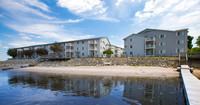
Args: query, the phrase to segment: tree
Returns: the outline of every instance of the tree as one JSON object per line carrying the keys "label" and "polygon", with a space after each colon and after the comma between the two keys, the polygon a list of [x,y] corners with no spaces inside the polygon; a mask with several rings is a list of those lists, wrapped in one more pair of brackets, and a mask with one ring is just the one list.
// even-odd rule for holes
{"label": "tree", "polygon": [[106,54],[107,57],[110,57],[111,54],[113,54],[113,51],[110,49],[103,51],[103,54]]}
{"label": "tree", "polygon": [[190,51],[191,53],[196,52],[200,52],[200,47],[195,47],[194,49],[193,47]]}
{"label": "tree", "polygon": [[198,36],[196,44],[198,44],[196,45],[200,47],[200,36]]}
{"label": "tree", "polygon": [[17,49],[8,49],[7,54],[13,58],[15,58],[17,55]]}
{"label": "tree", "polygon": [[43,55],[47,55],[48,53],[48,51],[44,48],[38,48],[36,51],[37,54],[41,56]]}
{"label": "tree", "polygon": [[60,56],[60,52],[64,51],[63,50],[63,46],[62,48],[61,44],[55,42],[54,44],[50,46],[50,49],[54,52],[59,56]]}
{"label": "tree", "polygon": [[21,57],[25,56],[24,55],[23,51],[18,51],[17,54],[17,56]]}
{"label": "tree", "polygon": [[24,49],[23,54],[29,57],[30,59],[31,57],[34,53],[35,51],[31,49],[29,50],[25,50]]}
{"label": "tree", "polygon": [[193,46],[192,41],[194,37],[193,37],[189,35],[188,36],[188,49],[192,49]]}

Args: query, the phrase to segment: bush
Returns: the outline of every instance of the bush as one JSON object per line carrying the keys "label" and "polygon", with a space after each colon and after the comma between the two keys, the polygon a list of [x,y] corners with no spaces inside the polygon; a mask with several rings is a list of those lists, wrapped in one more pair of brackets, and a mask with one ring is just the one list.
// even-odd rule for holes
{"label": "bush", "polygon": [[30,59],[31,57],[34,53],[35,51],[31,49],[29,50],[25,50],[24,49],[23,54],[29,57]]}
{"label": "bush", "polygon": [[8,50],[7,54],[13,58],[15,58],[17,55],[17,49],[8,49]]}
{"label": "bush", "polygon": [[41,56],[43,55],[47,55],[48,53],[48,51],[44,48],[38,48],[36,51],[37,54]]}

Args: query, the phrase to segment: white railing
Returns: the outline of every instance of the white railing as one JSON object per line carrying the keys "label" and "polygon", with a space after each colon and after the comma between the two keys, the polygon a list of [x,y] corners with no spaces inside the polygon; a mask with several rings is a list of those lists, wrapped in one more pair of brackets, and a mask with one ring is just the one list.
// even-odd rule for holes
{"label": "white railing", "polygon": [[70,43],[65,43],[65,46],[74,46]]}
{"label": "white railing", "polygon": [[89,41],[89,44],[97,44],[97,41],[96,40],[93,40]]}
{"label": "white railing", "polygon": [[146,45],[146,48],[155,48],[155,45]]}
{"label": "white railing", "polygon": [[97,47],[90,47],[89,50],[97,50]]}
{"label": "white railing", "polygon": [[73,52],[73,49],[66,49],[65,52]]}
{"label": "white railing", "polygon": [[155,41],[155,37],[148,37],[147,36],[146,41]]}

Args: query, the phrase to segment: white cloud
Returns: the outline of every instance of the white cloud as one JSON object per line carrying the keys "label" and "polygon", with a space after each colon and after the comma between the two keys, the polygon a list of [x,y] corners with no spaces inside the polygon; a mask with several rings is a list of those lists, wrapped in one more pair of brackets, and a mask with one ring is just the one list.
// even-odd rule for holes
{"label": "white cloud", "polygon": [[0,13],[0,17],[3,17],[2,13],[1,15]]}
{"label": "white cloud", "polygon": [[107,8],[106,9],[104,1],[98,0],[58,0],[57,5],[61,7],[66,8],[71,12],[74,14],[75,14],[88,19],[102,20],[109,21],[113,21],[115,22],[119,20],[109,17],[108,17],[106,12]]}
{"label": "white cloud", "polygon": [[[61,7],[68,8],[68,10],[76,14],[89,15],[93,15],[102,14],[107,10],[105,9],[107,8],[103,7],[104,3],[103,1],[97,0],[58,0],[57,4]],[[88,14],[85,14],[86,13]]]}
{"label": "white cloud", "polygon": [[22,33],[18,34],[22,36],[27,35],[23,33]]}
{"label": "white cloud", "polygon": [[[130,1],[133,2],[137,0],[117,0],[118,1],[114,4],[117,6],[118,6],[122,3],[126,1]],[[140,2],[142,0],[138,0]]]}
{"label": "white cloud", "polygon": [[34,14],[34,15],[42,17],[48,19],[53,19],[56,17],[52,17],[47,15],[36,9],[34,9],[24,4],[20,3],[20,1],[8,0],[1,0],[0,3],[0,8],[2,8],[8,11],[14,15],[14,16],[18,16],[20,11],[21,12],[28,14]]}
{"label": "white cloud", "polygon": [[39,1],[40,0],[20,0],[19,2],[32,6],[39,8],[44,11],[49,12],[50,12],[49,7],[45,4],[44,3]]}
{"label": "white cloud", "polygon": [[26,36],[22,36],[21,38],[27,40],[31,40],[31,37]]}
{"label": "white cloud", "polygon": [[9,49],[9,47],[7,46],[2,46],[4,47],[2,48]]}
{"label": "white cloud", "polygon": [[21,47],[34,45],[43,44],[47,44],[43,42],[27,41],[17,41],[9,43],[10,46],[17,47]]}
{"label": "white cloud", "polygon": [[191,35],[195,37],[193,41],[193,45],[194,44],[198,35],[200,35],[200,13],[200,9],[199,4],[200,6],[200,0],[152,0],[147,2],[146,1],[144,9],[141,11],[137,11],[135,14],[135,23],[133,24],[138,24],[138,26],[143,25],[142,27],[154,28],[165,29],[177,30],[178,29],[189,28],[189,35]]}

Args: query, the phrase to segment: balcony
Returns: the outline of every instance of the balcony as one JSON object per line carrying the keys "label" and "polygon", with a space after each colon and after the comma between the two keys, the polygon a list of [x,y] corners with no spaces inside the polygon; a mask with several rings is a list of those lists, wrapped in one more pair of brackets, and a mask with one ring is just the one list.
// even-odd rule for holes
{"label": "balcony", "polygon": [[97,41],[96,40],[93,40],[89,41],[89,44],[92,45],[96,45],[97,43]]}
{"label": "balcony", "polygon": [[155,45],[146,45],[146,49],[155,49]]}
{"label": "balcony", "polygon": [[146,42],[155,41],[155,37],[147,37],[145,40]]}
{"label": "balcony", "polygon": [[89,50],[92,51],[97,51],[97,47],[89,47]]}
{"label": "balcony", "polygon": [[147,51],[146,54],[146,56],[154,56],[154,52],[152,51]]}
{"label": "balcony", "polygon": [[73,52],[73,49],[66,49],[65,52]]}
{"label": "balcony", "polygon": [[74,45],[70,43],[66,43],[65,46],[73,47],[72,46]]}

